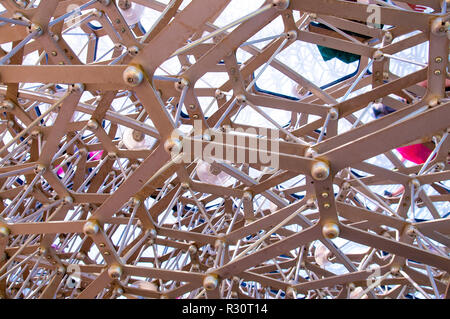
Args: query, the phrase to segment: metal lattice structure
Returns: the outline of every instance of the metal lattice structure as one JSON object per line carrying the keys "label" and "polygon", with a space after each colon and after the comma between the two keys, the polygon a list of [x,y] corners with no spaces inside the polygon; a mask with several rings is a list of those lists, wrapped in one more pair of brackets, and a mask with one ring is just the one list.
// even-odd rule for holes
{"label": "metal lattice structure", "polygon": [[[0,297],[10,298],[448,298],[450,273],[449,134],[450,106],[445,84],[448,80],[449,18],[446,0],[353,1],[325,0],[260,1],[260,7],[236,20],[215,24],[231,5],[244,7],[244,2],[227,0],[113,1],[46,0],[38,1],[3,0],[0,18],[0,93],[2,98],[0,122]],[[299,44],[324,47],[358,58],[356,71],[326,87],[307,76],[283,53]],[[413,144],[429,148],[425,161],[418,164],[403,159],[396,150]],[[295,96],[260,88],[263,76],[274,79],[275,75],[294,88]],[[400,55],[425,43],[426,62]],[[377,119],[371,116],[372,108],[386,105],[394,111]],[[259,36],[275,21],[283,28],[279,34]],[[395,62],[416,68],[401,75],[392,72]],[[349,71],[335,67],[326,72],[346,75]],[[318,55],[312,69],[322,73]],[[140,23],[151,15],[150,24]]]}

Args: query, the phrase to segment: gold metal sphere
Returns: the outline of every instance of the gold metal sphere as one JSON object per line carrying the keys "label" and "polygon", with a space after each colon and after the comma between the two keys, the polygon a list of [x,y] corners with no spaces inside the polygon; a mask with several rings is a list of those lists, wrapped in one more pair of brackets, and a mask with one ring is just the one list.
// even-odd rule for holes
{"label": "gold metal sphere", "polygon": [[178,154],[182,149],[182,144],[180,140],[174,138],[170,138],[165,142],[164,146],[164,150],[165,148],[166,152],[171,153]]}
{"label": "gold metal sphere", "polygon": [[99,126],[98,122],[94,119],[90,119],[87,124],[87,128],[91,130],[97,130]]}
{"label": "gold metal sphere", "polygon": [[143,81],[144,77],[143,71],[134,66],[130,66],[125,69],[125,70],[123,74],[123,79],[125,83],[133,87],[137,86]]}
{"label": "gold metal sphere", "polygon": [[323,236],[329,239],[333,239],[338,237],[340,232],[339,226],[335,223],[331,222],[332,223],[326,223],[322,228],[322,232]]}
{"label": "gold metal sphere", "polygon": [[278,10],[285,10],[289,7],[290,1],[288,0],[273,0],[272,3]]}
{"label": "gold metal sphere", "polygon": [[210,291],[216,289],[218,285],[218,276],[214,274],[208,274],[208,275],[204,277],[203,283],[203,287],[207,290]]}
{"label": "gold metal sphere", "polygon": [[86,235],[90,236],[95,234],[98,233],[98,232],[100,228],[98,222],[94,220],[92,220],[86,222],[83,227],[83,231]]}
{"label": "gold metal sphere", "polygon": [[122,268],[120,265],[114,264],[108,268],[108,275],[113,279],[119,279],[121,276],[123,272]]}
{"label": "gold metal sphere", "polygon": [[191,270],[193,272],[198,272],[200,271],[200,267],[199,264],[195,264],[197,263],[193,264],[192,263]]}
{"label": "gold metal sphere", "polygon": [[320,181],[327,179],[330,173],[330,169],[327,163],[326,163],[322,161],[316,161],[312,166],[311,170],[311,174],[314,179]]}
{"label": "gold metal sphere", "polygon": [[0,238],[6,238],[10,235],[10,231],[6,226],[2,225],[0,227]]}

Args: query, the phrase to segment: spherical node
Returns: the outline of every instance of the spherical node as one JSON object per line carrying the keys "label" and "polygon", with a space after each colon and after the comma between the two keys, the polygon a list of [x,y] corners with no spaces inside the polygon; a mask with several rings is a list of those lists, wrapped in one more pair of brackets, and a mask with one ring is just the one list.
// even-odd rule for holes
{"label": "spherical node", "polygon": [[98,222],[94,220],[90,220],[85,223],[83,227],[83,231],[86,235],[90,236],[95,234],[98,233],[98,232],[100,228]]}
{"label": "spherical node", "polygon": [[74,83],[76,84],[71,84],[69,91],[72,93],[72,92],[77,93],[79,93],[84,92],[85,88],[85,85],[81,83]]}
{"label": "spherical node", "polygon": [[139,52],[139,48],[136,46],[132,46],[128,48],[128,53],[133,56],[137,55]]}
{"label": "spherical node", "polygon": [[10,235],[10,231],[6,226],[2,225],[0,227],[0,238],[6,238]]}
{"label": "spherical node", "polygon": [[237,103],[240,105],[246,104],[247,100],[245,95],[241,94],[239,95],[237,95],[236,98]]}
{"label": "spherical node", "polygon": [[105,6],[109,6],[111,2],[111,0],[99,0],[99,2]]}
{"label": "spherical node", "polygon": [[322,228],[322,232],[324,236],[325,237],[329,239],[333,239],[338,237],[340,232],[339,227],[336,223],[326,223]]}
{"label": "spherical node", "polygon": [[225,95],[221,90],[217,89],[215,92],[215,98],[217,99],[221,99],[225,97]]}
{"label": "spherical node", "polygon": [[61,265],[61,267],[60,265],[57,269],[57,273],[60,275],[62,275],[66,273],[66,269],[65,267]]}
{"label": "spherical node", "polygon": [[45,166],[41,164],[37,164],[34,169],[35,174],[43,174],[45,172],[46,168]]}
{"label": "spherical node", "polygon": [[382,60],[384,57],[384,53],[380,50],[376,50],[373,55],[373,59],[378,62]]}
{"label": "spherical node", "polygon": [[400,273],[401,267],[398,265],[393,265],[390,270],[391,274],[395,276],[399,275]]}
{"label": "spherical node", "polygon": [[176,90],[178,91],[182,91],[184,87],[188,86],[189,85],[189,81],[188,80],[184,78],[180,78],[180,80],[174,84]]}
{"label": "spherical node", "polygon": [[316,206],[314,198],[309,198],[306,203],[307,208],[312,209],[316,208]]}
{"label": "spherical node", "polygon": [[167,153],[173,153],[178,154],[182,149],[182,144],[179,139],[170,138],[165,142],[164,147]]}
{"label": "spherical node", "polygon": [[286,38],[289,40],[293,40],[297,39],[297,32],[294,30],[292,30],[286,33]]}
{"label": "spherical node", "polygon": [[445,35],[446,29],[446,25],[445,21],[441,18],[435,18],[431,23],[431,32],[436,35],[441,36]]}
{"label": "spherical node", "polygon": [[4,100],[1,105],[1,108],[6,111],[12,111],[14,109],[15,105],[12,101],[8,100]]}
{"label": "spherical node", "polygon": [[306,150],[304,156],[308,158],[313,158],[317,156],[317,151],[310,147],[307,149]]}
{"label": "spherical node", "polygon": [[387,31],[389,32],[387,32],[384,34],[384,38],[385,42],[389,43],[393,40],[393,36],[391,32]]}
{"label": "spherical node", "polygon": [[342,185],[342,190],[349,190],[351,186],[352,185],[348,182],[344,182]]}
{"label": "spherical node", "polygon": [[194,255],[198,252],[198,250],[196,246],[194,245],[190,245],[188,249],[189,254]]}
{"label": "spherical node", "polygon": [[193,272],[198,272],[200,271],[200,267],[199,264],[195,263],[193,265],[192,263],[191,270]]}
{"label": "spherical node", "polygon": [[114,152],[108,152],[108,153],[107,155],[109,159],[113,160],[117,158],[117,154]]}
{"label": "spherical node", "polygon": [[112,264],[108,269],[108,275],[113,279],[119,279],[121,276],[123,271],[121,266],[120,266],[116,264]]}
{"label": "spherical node", "polygon": [[73,198],[70,196],[65,196],[63,200],[64,203],[67,204],[72,204],[73,202]]}
{"label": "spherical node", "polygon": [[97,130],[99,126],[98,122],[94,119],[90,119],[87,124],[87,128],[92,131]]}
{"label": "spherical node", "polygon": [[288,0],[273,0],[272,2],[275,7],[279,10],[286,10],[289,6],[290,1]]}
{"label": "spherical node", "polygon": [[123,79],[125,83],[133,87],[135,87],[139,85],[143,81],[144,77],[143,71],[138,68],[139,67],[132,66],[128,66],[125,70],[123,74]]}
{"label": "spherical node", "polygon": [[214,274],[208,274],[208,275],[204,277],[203,283],[203,287],[207,290],[210,291],[216,289],[218,285],[218,276]]}
{"label": "spherical node", "polygon": [[311,174],[314,179],[320,181],[327,179],[330,173],[330,169],[327,163],[326,163],[322,161],[316,161],[312,166],[311,170]]}

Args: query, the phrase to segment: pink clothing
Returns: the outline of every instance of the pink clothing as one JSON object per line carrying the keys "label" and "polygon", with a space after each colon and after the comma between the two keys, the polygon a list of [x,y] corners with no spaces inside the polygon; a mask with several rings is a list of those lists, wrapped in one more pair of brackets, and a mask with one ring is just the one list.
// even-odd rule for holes
{"label": "pink clothing", "polygon": [[431,150],[423,144],[415,144],[406,146],[398,148],[397,147],[397,151],[401,154],[403,158],[412,162],[416,164],[422,164],[426,161],[430,154],[431,154],[432,150]]}

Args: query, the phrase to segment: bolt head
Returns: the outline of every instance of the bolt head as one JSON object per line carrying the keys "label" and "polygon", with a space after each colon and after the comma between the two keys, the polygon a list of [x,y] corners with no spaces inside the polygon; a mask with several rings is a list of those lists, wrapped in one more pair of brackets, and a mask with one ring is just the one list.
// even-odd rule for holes
{"label": "bolt head", "polygon": [[5,225],[1,225],[0,228],[0,238],[6,238],[10,235],[10,231]]}

